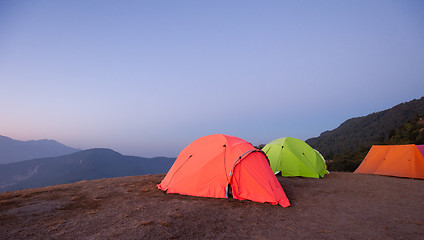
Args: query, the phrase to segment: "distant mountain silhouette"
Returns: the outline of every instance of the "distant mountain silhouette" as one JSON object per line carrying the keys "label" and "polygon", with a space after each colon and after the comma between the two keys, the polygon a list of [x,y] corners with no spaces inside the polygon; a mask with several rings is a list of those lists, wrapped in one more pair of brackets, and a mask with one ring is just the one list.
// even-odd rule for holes
{"label": "distant mountain silhouette", "polygon": [[138,175],[166,173],[170,168],[175,160],[175,158],[158,157],[156,158],[146,158],[131,156],[125,156],[110,149],[105,149],[100,148],[81,151],[67,155],[56,157],[42,158],[0,165],[0,192],[39,187],[76,182],[83,180],[88,180]]}
{"label": "distant mountain silhouette", "polygon": [[15,140],[5,136],[0,136],[0,164],[7,163],[16,162],[24,160],[36,159],[37,158],[54,157],[72,153],[80,151],[80,149],[71,148],[53,140],[39,140],[23,141]]}
{"label": "distant mountain silhouette", "polygon": [[[350,151],[356,151],[361,148],[368,148],[374,144],[383,144],[395,134],[396,130],[412,119],[424,116],[424,96],[420,99],[397,105],[389,109],[367,115],[368,116],[353,118],[348,120],[343,123],[337,128],[331,131],[323,132],[319,137],[308,139],[306,142],[313,147],[320,151],[327,159],[331,159],[336,154],[341,154]],[[410,139],[410,143],[415,143],[414,139]]]}

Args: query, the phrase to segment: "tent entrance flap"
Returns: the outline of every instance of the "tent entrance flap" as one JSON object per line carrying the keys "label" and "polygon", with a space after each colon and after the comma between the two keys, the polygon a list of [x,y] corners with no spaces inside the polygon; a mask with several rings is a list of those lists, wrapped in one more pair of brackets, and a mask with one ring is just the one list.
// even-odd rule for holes
{"label": "tent entrance flap", "polygon": [[273,204],[279,204],[285,207],[290,205],[290,204],[279,182],[273,173],[266,161],[258,161],[259,158],[263,159],[261,152],[255,151],[250,154],[237,164],[234,169],[234,173],[231,179],[231,184],[233,192],[233,198],[241,200],[248,199],[254,199],[258,202],[269,202]]}

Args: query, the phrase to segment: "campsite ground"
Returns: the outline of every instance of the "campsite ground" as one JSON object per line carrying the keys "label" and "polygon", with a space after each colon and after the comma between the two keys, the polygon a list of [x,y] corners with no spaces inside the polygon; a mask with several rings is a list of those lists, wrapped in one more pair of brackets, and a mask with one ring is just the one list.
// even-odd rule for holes
{"label": "campsite ground", "polygon": [[167,194],[157,189],[156,185],[165,175],[151,175],[89,181],[43,188],[0,193],[0,239],[171,239],[175,238],[188,239],[350,239],[421,239],[424,234],[424,180],[417,180],[392,177],[335,172],[322,179],[298,178],[287,178],[279,177],[281,184],[292,204],[289,208],[232,199],[217,199]]}

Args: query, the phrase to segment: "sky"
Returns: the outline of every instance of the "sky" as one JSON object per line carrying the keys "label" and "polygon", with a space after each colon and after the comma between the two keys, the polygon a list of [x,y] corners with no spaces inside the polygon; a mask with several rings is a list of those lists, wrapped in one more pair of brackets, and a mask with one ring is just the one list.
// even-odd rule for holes
{"label": "sky", "polygon": [[68,146],[83,149],[99,147],[110,148],[123,154],[147,157],[161,156],[176,157],[181,150],[194,140],[205,135],[220,133],[239,137],[255,145],[264,144],[281,137],[293,137],[305,140],[337,127],[348,118],[364,116],[424,96],[424,1],[417,0],[299,1],[152,1],[40,0],[36,1],[0,0],[0,134],[19,140],[54,139]]}

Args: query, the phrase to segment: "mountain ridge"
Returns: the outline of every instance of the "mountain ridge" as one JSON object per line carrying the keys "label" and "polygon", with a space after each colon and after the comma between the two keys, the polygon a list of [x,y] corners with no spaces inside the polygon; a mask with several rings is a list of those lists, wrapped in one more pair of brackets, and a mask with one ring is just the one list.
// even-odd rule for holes
{"label": "mountain ridge", "polygon": [[125,156],[111,149],[103,148],[94,148],[56,157],[40,158],[12,163],[0,164],[0,192],[39,187],[70,183],[85,180],[91,180],[95,179],[152,174],[166,173],[174,162],[175,158],[158,157],[152,158],[145,158],[133,156]]}
{"label": "mountain ridge", "polygon": [[32,140],[24,141],[12,139],[12,138],[0,135],[0,164],[9,163],[39,158],[59,156],[76,152],[82,149],[73,148],[65,145],[55,140],[44,139],[38,140]]}

